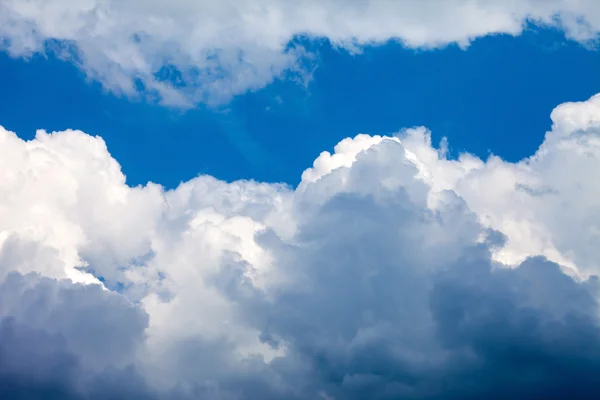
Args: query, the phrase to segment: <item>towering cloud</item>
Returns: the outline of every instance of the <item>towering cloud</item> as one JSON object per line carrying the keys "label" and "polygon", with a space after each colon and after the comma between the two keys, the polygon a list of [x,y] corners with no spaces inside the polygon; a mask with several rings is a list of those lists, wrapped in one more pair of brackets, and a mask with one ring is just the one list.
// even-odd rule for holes
{"label": "towering cloud", "polygon": [[340,142],[333,154],[322,152],[297,188],[249,181],[227,183],[202,175],[167,192],[156,184],[131,188],[101,139],[78,131],[40,133],[28,142],[0,128],[0,395],[9,398],[114,399],[375,399],[554,398],[593,399],[600,395],[595,380],[600,370],[600,333],[597,317],[599,240],[600,96],[584,102],[560,104],[552,113],[553,127],[535,155],[514,165],[493,156],[484,161],[466,153],[454,161],[432,145],[426,128],[404,130],[395,137],[360,136]]}
{"label": "towering cloud", "polygon": [[302,0],[293,2],[278,0],[243,1],[177,0],[170,1],[150,0],[3,0],[0,4],[0,47],[17,56],[52,52],[79,65],[91,78],[101,81],[107,89],[128,95],[149,93],[172,105],[186,106],[196,102],[221,102],[247,90],[260,87],[280,76],[291,73],[304,80],[309,77],[314,57],[296,39],[301,36],[328,38],[336,45],[357,52],[366,44],[379,44],[396,39],[409,47],[429,48],[454,43],[466,45],[473,39],[490,34],[519,34],[527,21],[564,28],[570,38],[584,42],[595,39],[600,29],[600,7],[596,0],[432,0],[425,2],[418,0],[389,1],[369,0]]}

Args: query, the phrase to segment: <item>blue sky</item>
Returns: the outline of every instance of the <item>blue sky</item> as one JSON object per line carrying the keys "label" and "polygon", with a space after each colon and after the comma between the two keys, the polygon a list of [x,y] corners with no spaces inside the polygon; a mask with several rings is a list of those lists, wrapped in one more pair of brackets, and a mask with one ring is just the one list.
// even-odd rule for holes
{"label": "blue sky", "polygon": [[362,54],[354,55],[334,48],[325,40],[308,42],[308,47],[318,55],[317,68],[308,88],[291,81],[277,81],[260,90],[237,96],[232,102],[216,109],[201,106],[185,111],[109,94],[72,65],[50,57],[34,56],[27,60],[0,53],[2,88],[0,95],[0,116],[5,127],[15,131],[23,138],[32,138],[35,129],[58,130],[72,128],[103,137],[114,157],[120,162],[130,184],[135,185],[151,181],[172,187],[199,174],[209,174],[228,181],[242,179],[297,184],[301,174],[323,150],[331,150],[340,139],[360,133],[391,134],[404,127],[423,125],[431,129],[436,144],[442,136],[448,137],[452,154],[467,151],[485,158],[490,151],[512,162],[531,155],[539,145],[550,126],[549,112],[561,102],[584,100],[600,90],[600,54],[565,38],[561,31],[532,27],[519,36],[497,35],[477,39],[466,51],[454,46],[428,51],[406,49],[395,43],[367,48]]}

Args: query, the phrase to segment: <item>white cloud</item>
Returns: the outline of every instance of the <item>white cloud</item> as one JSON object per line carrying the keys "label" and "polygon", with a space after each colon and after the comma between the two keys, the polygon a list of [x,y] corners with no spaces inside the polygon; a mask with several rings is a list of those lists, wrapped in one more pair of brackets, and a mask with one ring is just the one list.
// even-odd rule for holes
{"label": "white cloud", "polygon": [[[76,131],[68,131],[53,135],[39,130],[34,141],[24,142],[14,134],[1,129],[0,143],[2,147],[0,191],[3,199],[0,209],[0,242],[15,236],[46,244],[57,252],[64,265],[48,265],[47,270],[39,271],[56,278],[68,277],[86,280],[75,268],[93,260],[99,269],[105,261],[112,266],[127,263],[135,256],[150,250],[147,236],[139,237],[138,231],[151,232],[164,204],[161,189],[156,185],[149,185],[143,188],[128,188],[119,165],[109,154],[103,141]],[[31,272],[31,265],[24,263],[12,268],[22,272]],[[90,170],[96,171],[90,175]]]}
{"label": "white cloud", "polygon": [[89,76],[102,82],[107,89],[133,96],[138,92],[136,82],[140,82],[164,102],[173,105],[185,106],[197,102],[220,102],[249,89],[259,88],[290,69],[302,73],[301,65],[307,61],[305,52],[301,47],[289,48],[289,42],[294,36],[327,37],[337,45],[354,50],[364,45],[382,43],[391,39],[398,40],[411,47],[434,47],[454,43],[465,45],[474,38],[496,33],[519,34],[526,20],[560,26],[574,39],[584,41],[596,38],[600,28],[600,7],[596,0],[487,0],[377,1],[306,0],[291,2],[280,0],[240,1],[176,0],[167,2],[159,0],[3,0],[0,4],[0,46],[16,56],[24,56],[53,49],[61,56],[76,62]]}
{"label": "white cloud", "polygon": [[[202,175],[169,192],[156,185],[129,188],[117,162],[111,157],[102,139],[76,131],[39,134],[27,142],[0,128],[0,283],[0,337],[11,348],[0,372],[0,395],[6,382],[16,382],[33,365],[41,365],[29,384],[10,390],[47,390],[48,385],[67,385],[73,392],[100,399],[111,398],[98,388],[110,378],[137,398],[195,398],[232,399],[261,398],[433,398],[442,392],[459,397],[474,395],[487,398],[512,382],[515,393],[581,391],[595,394],[593,380],[600,368],[600,332],[597,325],[596,281],[580,279],[599,273],[600,216],[598,212],[600,157],[600,96],[584,102],[562,104],[552,112],[553,126],[536,155],[513,165],[494,156],[485,162],[467,154],[449,161],[442,150],[432,147],[426,128],[406,130],[394,138],[360,136],[342,141],[332,154],[322,153],[297,188],[247,181],[227,183]],[[566,351],[576,376],[566,376],[536,361],[548,357],[562,365]],[[525,365],[542,381],[515,381],[519,366]],[[535,352],[535,357],[507,359],[498,349]],[[561,272],[557,265],[534,256],[539,255],[574,269],[577,282]],[[108,291],[93,285],[75,285],[65,278],[92,284],[101,275]],[[461,376],[480,384],[467,386]]]}
{"label": "white cloud", "polygon": [[600,196],[600,187],[596,178],[597,165],[600,154],[600,143],[598,136],[600,129],[600,96],[596,95],[587,101],[561,104],[551,114],[553,126],[535,155],[516,164],[508,163],[494,156],[484,163],[468,155],[462,156],[460,161],[441,160],[430,146],[428,135],[418,130],[409,132],[409,139],[403,142],[430,168],[435,188],[455,190],[479,216],[481,221],[508,236],[508,246],[500,252],[505,262],[517,264],[532,254],[542,254],[552,260],[579,270],[580,274],[598,273],[597,261],[600,236],[598,230],[600,223],[596,199]]}

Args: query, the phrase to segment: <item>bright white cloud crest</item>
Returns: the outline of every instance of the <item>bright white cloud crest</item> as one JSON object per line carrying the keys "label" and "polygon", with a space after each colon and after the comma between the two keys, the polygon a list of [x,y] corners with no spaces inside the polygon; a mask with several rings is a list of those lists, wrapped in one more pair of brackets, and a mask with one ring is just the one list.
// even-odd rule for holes
{"label": "bright white cloud crest", "polygon": [[168,104],[184,106],[197,102],[220,102],[249,89],[261,87],[287,71],[296,71],[305,80],[309,75],[311,55],[299,46],[288,46],[294,36],[325,37],[337,45],[355,50],[366,44],[383,43],[391,39],[399,40],[409,47],[435,47],[453,43],[465,45],[475,38],[497,33],[518,34],[526,21],[562,26],[570,37],[582,41],[594,40],[600,30],[600,6],[596,0],[418,0],[396,1],[364,0],[303,0],[291,2],[283,0],[242,1],[234,0],[211,1],[207,0],[1,0],[0,5],[0,46],[16,56],[52,51],[77,63],[91,78],[101,81],[107,89],[133,96],[139,92],[139,84]]}
{"label": "bright white cloud crest", "polygon": [[[148,393],[222,399],[269,398],[358,398],[377,387],[379,398],[401,394],[410,398],[434,392],[438,381],[413,380],[456,368],[455,362],[495,364],[495,353],[481,349],[481,331],[496,304],[486,297],[460,303],[479,289],[512,302],[512,307],[542,309],[558,321],[574,309],[595,317],[596,301],[588,293],[590,283],[576,283],[558,271],[554,264],[529,257],[541,255],[569,269],[578,282],[598,273],[600,253],[600,163],[600,95],[585,102],[560,104],[552,113],[553,127],[535,155],[514,165],[492,156],[486,162],[466,154],[455,160],[446,159],[443,150],[432,147],[426,128],[407,129],[394,138],[360,136],[340,142],[334,154],[322,153],[297,188],[246,181],[227,183],[202,175],[169,192],[156,185],[131,188],[101,139],[78,131],[39,132],[32,142],[0,128],[0,281],[0,316],[11,317],[17,328],[5,321],[0,335],[17,350],[27,336],[14,334],[20,324],[63,338],[38,354],[69,354],[84,372],[74,378],[76,391],[111,367],[134,366]],[[448,322],[457,315],[446,308],[454,302],[462,307],[489,307],[475,315],[483,325]],[[63,279],[87,283],[97,282],[102,277],[108,290],[71,284]],[[480,360],[460,349],[467,336]],[[16,358],[5,361],[15,370],[28,367]],[[552,340],[572,340],[555,332]],[[503,327],[519,328],[519,319]],[[373,366],[367,356],[379,357]]]}

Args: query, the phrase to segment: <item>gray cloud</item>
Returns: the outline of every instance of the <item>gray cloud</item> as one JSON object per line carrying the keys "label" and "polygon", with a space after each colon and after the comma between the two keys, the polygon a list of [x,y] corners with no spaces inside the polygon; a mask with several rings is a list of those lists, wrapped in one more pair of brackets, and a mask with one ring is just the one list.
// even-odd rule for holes
{"label": "gray cloud", "polygon": [[0,286],[0,397],[9,399],[95,399],[99,400],[129,398],[150,399],[154,398],[133,365],[131,354],[142,341],[147,318],[143,310],[133,306],[120,295],[105,291],[96,285],[84,286],[42,277],[32,273],[25,276],[11,272]]}

